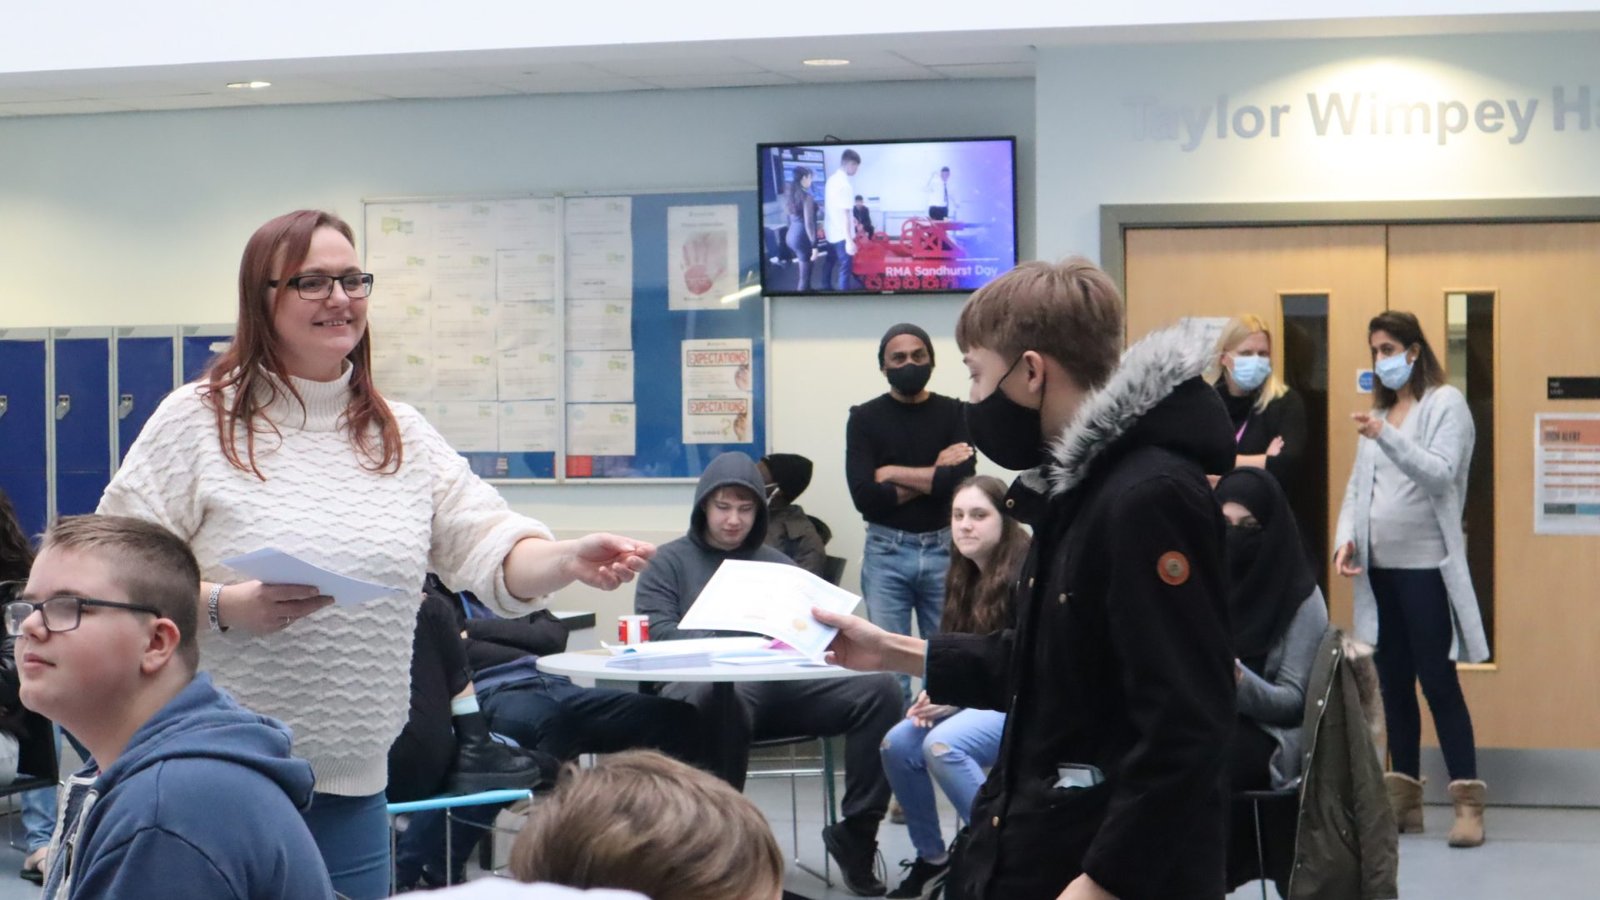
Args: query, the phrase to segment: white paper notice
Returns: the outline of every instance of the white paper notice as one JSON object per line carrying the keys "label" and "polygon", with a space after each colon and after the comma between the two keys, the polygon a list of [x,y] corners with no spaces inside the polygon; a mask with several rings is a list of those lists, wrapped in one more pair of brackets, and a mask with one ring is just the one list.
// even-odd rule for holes
{"label": "white paper notice", "polygon": [[463,338],[447,339],[440,337],[433,342],[433,359],[434,399],[444,402],[475,401],[488,401],[498,399],[498,376],[496,362],[489,347],[483,341]]}
{"label": "white paper notice", "polygon": [[695,339],[682,341],[682,382],[685,395],[718,393],[723,394],[750,393],[752,389],[753,341],[748,338],[731,339]]}
{"label": "white paper notice", "polygon": [[668,209],[667,231],[668,247],[668,309],[675,310],[736,308],[722,303],[722,298],[738,291],[738,208],[735,204],[705,206],[675,206]]}
{"label": "white paper notice", "polygon": [[495,206],[495,232],[497,236],[496,247],[502,249],[540,249],[551,251],[559,245],[560,200],[546,197],[499,201]]}
{"label": "white paper notice", "polygon": [[425,258],[433,253],[431,208],[422,204],[381,204],[367,206],[365,239],[369,270],[376,272],[378,267],[373,260],[382,257],[402,258],[409,256]]}
{"label": "white paper notice", "polygon": [[493,452],[499,449],[498,403],[460,403],[442,402],[434,404],[430,421],[451,446],[459,452]]}
{"label": "white paper notice", "polygon": [[684,444],[729,443],[750,443],[753,438],[752,343],[751,339],[698,339],[682,341],[681,377],[683,392],[682,436]]}
{"label": "white paper notice", "polygon": [[567,399],[573,403],[632,403],[634,399],[634,360],[632,351],[592,351],[567,353],[566,357]]}
{"label": "white paper notice", "polygon": [[431,344],[424,338],[419,341],[407,341],[404,346],[391,348],[382,354],[373,356],[373,379],[386,397],[415,405],[429,401],[433,392],[433,373]]}
{"label": "white paper notice", "polygon": [[567,405],[566,423],[567,429],[567,454],[581,456],[635,456],[636,438],[636,410],[633,404],[586,404],[576,403]]}
{"label": "white paper notice", "polygon": [[557,417],[557,404],[552,400],[547,401],[505,402],[499,404],[499,449],[504,452],[557,452],[559,421]]}
{"label": "white paper notice", "polygon": [[274,549],[262,549],[244,555],[222,560],[222,564],[246,577],[270,584],[310,585],[316,587],[322,594],[333,597],[338,605],[355,605],[400,592],[383,585],[337,574],[291,555]]}
{"label": "white paper notice", "polygon": [[1534,530],[1536,534],[1600,535],[1600,413],[1541,414],[1536,414],[1534,470]]}
{"label": "white paper notice", "polygon": [[781,641],[819,663],[837,631],[811,617],[813,606],[842,614],[851,613],[861,598],[790,564],[734,560],[723,561],[679,623],[680,629],[755,632]]}
{"label": "white paper notice", "polygon": [[630,298],[633,293],[633,267],[631,237],[627,234],[589,233],[568,233],[566,248],[566,268],[567,298],[572,299],[611,299]]}
{"label": "white paper notice", "polygon": [[628,233],[631,228],[631,214],[632,198],[627,196],[613,197],[573,197],[566,200],[565,214],[566,218],[566,230],[569,236],[578,233]]}
{"label": "white paper notice", "polygon": [[555,294],[555,253],[553,249],[533,249],[503,250],[496,254],[496,297],[503,302],[553,301]]}
{"label": "white paper notice", "polygon": [[575,299],[567,302],[565,326],[568,351],[613,350],[632,350],[632,299]]}

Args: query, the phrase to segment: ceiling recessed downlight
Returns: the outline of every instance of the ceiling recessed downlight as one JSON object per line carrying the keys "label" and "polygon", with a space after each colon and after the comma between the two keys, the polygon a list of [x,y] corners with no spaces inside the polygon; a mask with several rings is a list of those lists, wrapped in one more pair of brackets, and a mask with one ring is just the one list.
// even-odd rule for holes
{"label": "ceiling recessed downlight", "polygon": [[826,67],[843,66],[850,64],[850,60],[841,58],[812,58],[802,60],[802,64],[808,66]]}
{"label": "ceiling recessed downlight", "polygon": [[267,81],[256,80],[254,81],[240,81],[227,83],[226,87],[230,89],[243,90],[258,90],[267,88],[271,86],[271,82]]}

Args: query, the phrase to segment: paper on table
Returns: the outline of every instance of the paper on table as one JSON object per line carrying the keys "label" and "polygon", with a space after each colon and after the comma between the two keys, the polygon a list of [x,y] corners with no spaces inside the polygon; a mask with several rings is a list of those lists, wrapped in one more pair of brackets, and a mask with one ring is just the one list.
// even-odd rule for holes
{"label": "paper on table", "polygon": [[276,549],[268,548],[223,560],[222,565],[250,578],[270,584],[313,585],[323,594],[333,597],[338,605],[357,605],[399,592],[386,586],[338,574]]}
{"label": "paper on table", "polygon": [[812,659],[820,662],[837,629],[820,624],[810,613],[813,606],[848,615],[861,598],[793,565],[726,559],[710,579],[678,626],[682,629],[756,632],[779,640]]}

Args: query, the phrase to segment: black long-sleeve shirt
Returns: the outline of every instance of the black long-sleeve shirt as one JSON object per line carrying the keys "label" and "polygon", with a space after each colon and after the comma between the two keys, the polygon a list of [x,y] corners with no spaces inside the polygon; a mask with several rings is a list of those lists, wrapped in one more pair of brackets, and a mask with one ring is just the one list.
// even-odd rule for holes
{"label": "black long-sleeve shirt", "polygon": [[936,468],[931,492],[899,504],[894,484],[876,482],[875,473],[880,466],[893,465],[920,468],[933,466],[942,450],[952,445],[969,441],[964,415],[964,404],[959,400],[932,393],[921,403],[903,403],[887,393],[850,409],[846,439],[846,474],[852,500],[867,522],[913,533],[926,533],[946,527],[949,522],[949,507],[956,485],[976,471],[974,458],[958,465]]}

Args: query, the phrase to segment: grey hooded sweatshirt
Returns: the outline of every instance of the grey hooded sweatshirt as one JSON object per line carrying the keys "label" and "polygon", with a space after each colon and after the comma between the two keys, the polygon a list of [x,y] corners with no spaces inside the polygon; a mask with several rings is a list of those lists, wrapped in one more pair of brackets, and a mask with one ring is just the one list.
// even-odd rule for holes
{"label": "grey hooded sweatshirt", "polygon": [[[794,564],[785,554],[764,545],[768,522],[764,483],[754,461],[744,453],[733,451],[716,456],[707,466],[697,485],[688,534],[659,547],[653,560],[639,578],[635,594],[635,613],[648,616],[651,641],[720,636],[736,633],[678,629],[678,624],[722,562],[731,559]],[[707,519],[704,509],[706,499],[721,487],[734,485],[749,489],[758,500],[755,521],[748,536],[736,550],[720,550],[705,539]]]}

